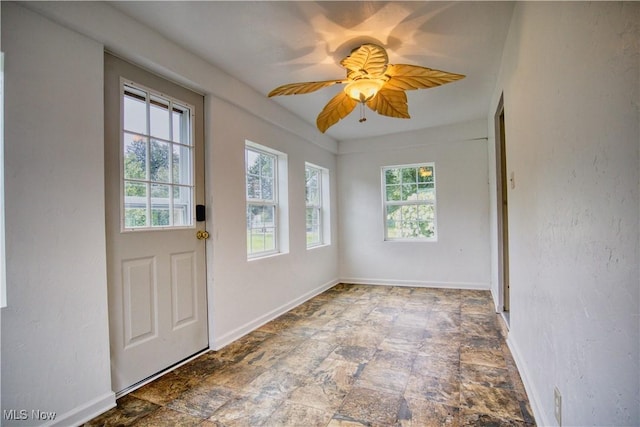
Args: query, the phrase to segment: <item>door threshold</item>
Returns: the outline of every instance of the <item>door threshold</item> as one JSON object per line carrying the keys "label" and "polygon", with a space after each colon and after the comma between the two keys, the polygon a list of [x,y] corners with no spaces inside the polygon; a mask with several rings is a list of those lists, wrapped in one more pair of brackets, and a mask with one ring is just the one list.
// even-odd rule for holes
{"label": "door threshold", "polygon": [[151,382],[176,369],[210,351],[210,348],[206,348],[172,365],[167,368],[140,381],[120,391],[115,393],[116,400],[138,389]]}

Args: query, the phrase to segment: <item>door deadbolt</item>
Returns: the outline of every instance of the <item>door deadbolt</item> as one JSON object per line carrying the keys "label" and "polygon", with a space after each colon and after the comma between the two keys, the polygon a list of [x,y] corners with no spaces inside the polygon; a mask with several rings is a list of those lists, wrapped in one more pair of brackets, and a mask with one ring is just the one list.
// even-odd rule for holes
{"label": "door deadbolt", "polygon": [[198,229],[196,236],[198,240],[205,240],[209,238],[209,234],[207,231],[199,230]]}

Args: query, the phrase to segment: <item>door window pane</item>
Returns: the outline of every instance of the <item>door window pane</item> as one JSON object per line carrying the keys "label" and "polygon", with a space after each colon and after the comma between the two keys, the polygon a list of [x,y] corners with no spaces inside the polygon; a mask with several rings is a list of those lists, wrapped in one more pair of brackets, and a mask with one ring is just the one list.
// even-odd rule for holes
{"label": "door window pane", "polygon": [[189,128],[189,110],[184,110],[174,105],[172,116],[172,130],[173,136],[172,140],[175,142],[187,145],[191,145],[190,139],[188,136],[190,131]]}
{"label": "door window pane", "polygon": [[191,165],[189,161],[191,157],[191,149],[192,148],[180,145],[173,145],[173,183],[178,184],[187,185],[191,185],[192,174]]}
{"label": "door window pane", "polygon": [[192,215],[190,202],[192,199],[192,195],[193,189],[190,187],[174,187],[173,207],[174,211],[173,221],[175,226],[180,226],[189,225]]}
{"label": "door window pane", "polygon": [[124,136],[124,179],[132,179],[145,180],[147,176],[147,143],[148,139],[142,136],[125,133]]}
{"label": "door window pane", "polygon": [[193,226],[193,173],[194,155],[191,138],[191,109],[176,100],[165,97],[133,84],[125,83],[123,87],[123,109],[122,154],[123,206],[122,222],[123,230],[160,227],[175,227]]}
{"label": "door window pane", "polygon": [[125,226],[128,228],[139,228],[148,226],[147,215],[148,208],[147,185],[148,184],[136,182],[126,182],[124,190],[125,194],[125,209],[124,216]]}
{"label": "door window pane", "polygon": [[141,134],[147,134],[146,93],[131,87],[125,87],[123,103],[124,111],[124,130]]}
{"label": "door window pane", "polygon": [[151,98],[150,109],[150,135],[161,139],[170,140],[170,128],[169,103],[167,100],[154,96]]}
{"label": "door window pane", "polygon": [[169,143],[161,142],[152,139],[150,147],[151,147],[150,160],[150,181],[155,182],[170,182],[169,167]]}

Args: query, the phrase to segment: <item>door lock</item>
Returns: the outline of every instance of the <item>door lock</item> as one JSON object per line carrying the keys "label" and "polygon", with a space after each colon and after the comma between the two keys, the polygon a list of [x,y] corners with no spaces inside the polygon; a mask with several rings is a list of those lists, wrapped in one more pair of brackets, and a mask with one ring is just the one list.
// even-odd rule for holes
{"label": "door lock", "polygon": [[209,238],[209,233],[206,231],[202,230],[198,230],[196,234],[197,239],[200,240],[205,240]]}

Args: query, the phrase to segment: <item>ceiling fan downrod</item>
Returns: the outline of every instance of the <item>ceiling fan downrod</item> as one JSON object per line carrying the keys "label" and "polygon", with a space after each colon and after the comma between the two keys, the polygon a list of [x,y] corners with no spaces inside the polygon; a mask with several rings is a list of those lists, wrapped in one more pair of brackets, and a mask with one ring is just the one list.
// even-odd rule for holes
{"label": "ceiling fan downrod", "polygon": [[365,104],[364,103],[360,103],[360,116],[359,123],[362,123],[366,121],[367,120],[365,116],[365,111],[366,111],[364,107]]}

